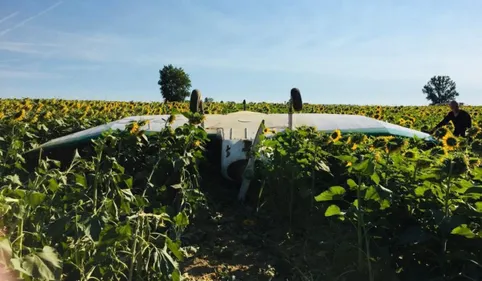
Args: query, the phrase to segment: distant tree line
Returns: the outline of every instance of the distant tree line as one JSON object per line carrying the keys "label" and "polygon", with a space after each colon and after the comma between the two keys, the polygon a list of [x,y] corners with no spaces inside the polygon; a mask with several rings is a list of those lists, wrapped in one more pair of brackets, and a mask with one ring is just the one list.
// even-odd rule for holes
{"label": "distant tree line", "polygon": [[[191,86],[190,76],[180,67],[175,67],[171,64],[165,66],[159,71],[160,77],[158,83],[162,96],[166,102],[178,102],[186,100],[190,96]],[[448,76],[433,76],[422,89],[422,92],[426,95],[426,99],[430,101],[432,105],[445,104],[459,96],[459,94],[456,89],[456,83]],[[214,102],[212,98],[205,97],[203,102]]]}

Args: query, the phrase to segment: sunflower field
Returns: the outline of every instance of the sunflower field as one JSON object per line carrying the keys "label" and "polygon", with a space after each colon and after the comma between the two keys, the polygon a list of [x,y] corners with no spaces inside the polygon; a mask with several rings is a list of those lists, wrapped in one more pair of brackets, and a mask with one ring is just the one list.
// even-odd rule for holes
{"label": "sunflower field", "polygon": [[[2,99],[0,106],[0,280],[8,280],[308,280],[482,280],[482,106],[463,106],[472,116],[473,126],[465,138],[453,137],[451,124],[434,132],[440,144],[429,144],[421,140],[390,137],[369,137],[359,134],[344,135],[337,131],[327,135],[308,127],[285,131],[272,138],[264,138],[254,152],[268,160],[258,163],[249,196],[249,212],[220,195],[230,189],[238,191],[205,164],[205,148],[209,141],[206,133],[192,122],[174,130],[169,127],[157,134],[147,136],[138,129],[143,124],[132,124],[125,132],[112,132],[73,153],[68,160],[38,154],[33,160],[26,152],[49,140],[129,116],[188,113],[189,103],[156,103],[23,99]],[[431,130],[448,112],[449,108],[438,106],[364,106],[303,104],[303,113],[359,114],[422,131]],[[224,114],[243,110],[243,105],[232,102],[204,103],[204,113]],[[247,103],[247,110],[268,113],[287,113],[287,104]],[[202,259],[209,272],[194,271]],[[226,219],[229,213],[234,219]]]}

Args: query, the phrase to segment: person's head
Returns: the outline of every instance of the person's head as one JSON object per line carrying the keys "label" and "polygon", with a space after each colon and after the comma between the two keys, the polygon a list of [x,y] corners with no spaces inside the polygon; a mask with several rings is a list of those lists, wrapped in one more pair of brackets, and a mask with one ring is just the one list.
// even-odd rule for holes
{"label": "person's head", "polygon": [[451,100],[453,101],[450,101],[449,106],[454,113],[457,113],[459,110],[459,105],[455,100]]}

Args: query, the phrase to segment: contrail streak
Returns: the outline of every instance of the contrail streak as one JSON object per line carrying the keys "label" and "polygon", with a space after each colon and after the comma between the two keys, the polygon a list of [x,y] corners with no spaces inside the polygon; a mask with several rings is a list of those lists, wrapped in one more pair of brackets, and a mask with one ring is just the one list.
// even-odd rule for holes
{"label": "contrail streak", "polygon": [[1,19],[0,20],[0,24],[4,22],[5,21],[6,21],[11,18],[15,17],[18,13],[19,12],[15,12]]}
{"label": "contrail streak", "polygon": [[54,9],[58,6],[63,3],[63,1],[59,1],[46,9],[40,12],[35,15],[28,18],[24,20],[10,28],[0,31],[0,38],[9,32],[10,32],[20,27],[33,20],[50,11]]}

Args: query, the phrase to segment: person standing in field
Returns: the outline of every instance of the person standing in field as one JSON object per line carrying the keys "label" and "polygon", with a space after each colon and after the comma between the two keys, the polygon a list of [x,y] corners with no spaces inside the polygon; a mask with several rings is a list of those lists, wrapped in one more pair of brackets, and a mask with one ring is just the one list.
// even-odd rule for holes
{"label": "person standing in field", "polygon": [[459,104],[455,101],[451,101],[449,104],[451,110],[444,118],[431,132],[432,133],[437,129],[445,125],[451,120],[455,128],[453,134],[457,137],[462,136],[460,137],[465,137],[466,133],[466,130],[472,126],[472,122],[471,117],[469,113],[459,108]]}

